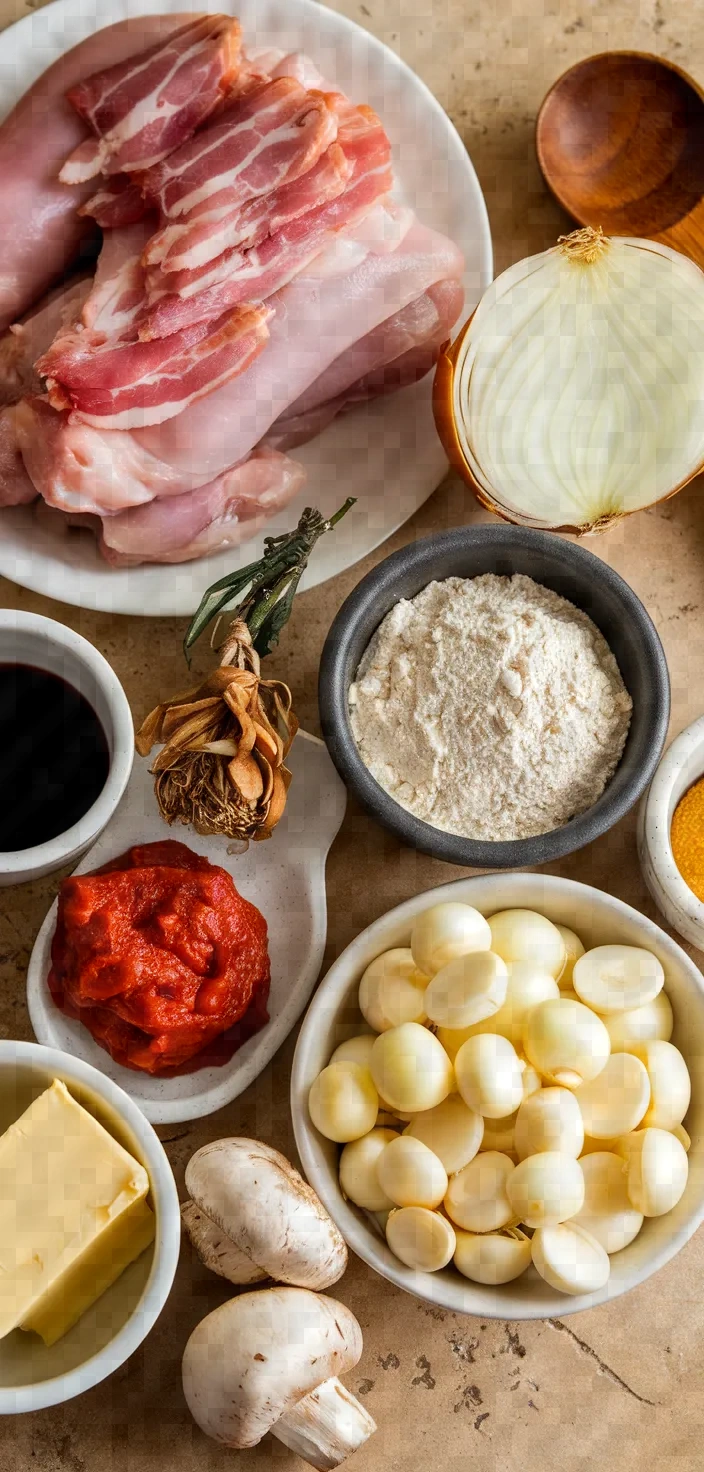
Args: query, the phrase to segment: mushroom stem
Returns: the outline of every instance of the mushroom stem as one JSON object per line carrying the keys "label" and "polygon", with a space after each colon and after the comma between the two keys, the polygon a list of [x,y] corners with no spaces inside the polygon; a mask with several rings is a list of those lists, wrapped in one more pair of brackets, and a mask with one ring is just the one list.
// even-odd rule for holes
{"label": "mushroom stem", "polygon": [[346,1387],[333,1375],[300,1400],[271,1428],[272,1434],[291,1450],[321,1472],[336,1468],[363,1444],[377,1429],[375,1421]]}

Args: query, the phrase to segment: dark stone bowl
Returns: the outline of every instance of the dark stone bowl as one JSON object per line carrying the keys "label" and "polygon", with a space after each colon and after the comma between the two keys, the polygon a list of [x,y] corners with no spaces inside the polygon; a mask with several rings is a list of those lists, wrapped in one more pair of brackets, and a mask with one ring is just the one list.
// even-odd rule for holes
{"label": "dark stone bowl", "polygon": [[[452,530],[406,546],[386,559],[363,578],[339,610],[326,639],[319,673],[319,700],[323,737],[343,781],[369,812],[408,845],[445,861],[472,868],[532,867],[552,862],[586,845],[610,829],[633,807],[653,776],[665,742],[670,711],[670,683],[664,651],[648,612],[627,583],[593,553],[552,533],[494,524]],[[632,722],[621,762],[602,796],[590,809],[558,829],[527,839],[496,842],[473,840],[438,830],[405,810],[375,781],[361,759],[351,730],[347,694],[365,649],[381,621],[400,598],[411,598],[431,581],[454,576],[469,578],[488,572],[504,575],[522,573],[556,592],[590,615],[612,649],[633,702]]]}

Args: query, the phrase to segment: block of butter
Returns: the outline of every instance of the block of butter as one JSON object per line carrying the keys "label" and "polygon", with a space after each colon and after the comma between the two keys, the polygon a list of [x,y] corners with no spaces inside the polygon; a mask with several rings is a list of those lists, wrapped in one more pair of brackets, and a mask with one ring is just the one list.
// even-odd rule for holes
{"label": "block of butter", "polygon": [[0,1138],[0,1338],[16,1328],[36,1331],[48,1345],[58,1340],[154,1239],[155,1218],[146,1200],[150,1182],[146,1171],[68,1091],[62,1081],[56,1080]]}

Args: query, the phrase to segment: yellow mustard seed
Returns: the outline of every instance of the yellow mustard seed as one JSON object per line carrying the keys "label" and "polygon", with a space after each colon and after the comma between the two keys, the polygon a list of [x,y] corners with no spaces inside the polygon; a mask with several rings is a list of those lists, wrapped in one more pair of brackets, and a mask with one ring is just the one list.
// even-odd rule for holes
{"label": "yellow mustard seed", "polygon": [[671,830],[671,844],[676,865],[682,877],[696,897],[704,902],[704,778],[701,778],[686,792],[678,804],[672,819]]}

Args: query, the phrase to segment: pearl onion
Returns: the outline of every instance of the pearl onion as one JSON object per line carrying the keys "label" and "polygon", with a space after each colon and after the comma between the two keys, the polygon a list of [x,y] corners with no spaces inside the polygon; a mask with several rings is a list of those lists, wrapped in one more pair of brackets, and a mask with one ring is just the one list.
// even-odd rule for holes
{"label": "pearl onion", "polygon": [[377,1173],[377,1165],[380,1157],[387,1144],[399,1137],[391,1130],[386,1128],[374,1128],[370,1133],[345,1145],[340,1158],[339,1174],[341,1187],[345,1196],[359,1207],[372,1212],[381,1212],[391,1209],[393,1203],[380,1186]]}
{"label": "pearl onion", "polygon": [[674,1025],[672,1006],[665,992],[661,991],[653,1001],[643,1006],[626,1011],[605,1015],[603,1019],[611,1040],[611,1047],[613,1052],[632,1052],[643,1043],[654,1040],[670,1041]]}
{"label": "pearl onion", "polygon": [[632,1242],[640,1230],[644,1219],[643,1214],[632,1207],[627,1190],[627,1168],[623,1159],[615,1153],[597,1152],[582,1159],[581,1163],[585,1184],[584,1206],[572,1221],[589,1232],[601,1245],[609,1255],[620,1251]]}
{"label": "pearl onion", "polygon": [[426,976],[432,977],[452,960],[471,952],[489,950],[491,946],[491,934],[488,923],[478,911],[467,905],[456,902],[444,902],[431,907],[420,914],[415,921],[411,936],[411,948],[415,963]]}
{"label": "pearl onion", "polygon": [[649,1106],[651,1089],[647,1070],[639,1058],[630,1053],[613,1053],[608,1059],[605,1066],[593,1081],[584,1084],[576,1094],[586,1133],[592,1138],[610,1139],[634,1130],[643,1119]]}
{"label": "pearl onion", "polygon": [[379,956],[366,968],[359,985],[359,1007],[365,1019],[375,1032],[380,1033],[407,1022],[424,1023],[426,1015],[424,1001],[428,978],[416,967],[410,949],[395,948]]}
{"label": "pearl onion", "polygon": [[641,1117],[643,1128],[654,1127],[665,1130],[671,1130],[682,1121],[689,1107],[691,1095],[691,1084],[688,1070],[682,1054],[670,1042],[656,1040],[640,1045],[635,1051],[636,1057],[641,1060],[646,1069],[650,1083],[650,1102],[646,1113]]}
{"label": "pearl onion", "polygon": [[557,979],[561,992],[572,988],[572,977],[575,962],[585,953],[585,947],[575,932],[565,926],[557,924],[556,926],[563,940],[566,954],[563,968]]}
{"label": "pearl onion", "polygon": [[403,1133],[421,1140],[440,1159],[448,1175],[460,1170],[474,1158],[480,1148],[484,1131],[484,1123],[481,1115],[468,1107],[458,1094],[452,1094],[435,1108],[416,1115]]}
{"label": "pearl onion", "polygon": [[532,1009],[526,1020],[523,1035],[524,1050],[529,1061],[551,1083],[574,1089],[597,1076],[605,1064],[610,1052],[610,1043],[608,1033],[602,1021],[588,1008],[580,1003],[562,999],[543,1002]]}
{"label": "pearl onion", "polygon": [[438,1157],[421,1141],[411,1136],[404,1135],[395,1137],[385,1147],[377,1162],[377,1178],[382,1191],[397,1206],[424,1206],[430,1208],[437,1206],[444,1198],[448,1185],[447,1173]]}
{"label": "pearl onion", "polygon": [[517,1115],[516,1111],[507,1117],[496,1119],[485,1119],[482,1143],[480,1149],[483,1152],[490,1150],[495,1150],[510,1155],[514,1154],[515,1140],[515,1126]]}
{"label": "pearl onion", "polygon": [[337,1047],[329,1060],[330,1064],[341,1062],[354,1062],[363,1067],[370,1069],[371,1065],[371,1054],[375,1038],[374,1034],[367,1033],[354,1036],[344,1041]]}
{"label": "pearl onion", "polygon": [[453,1256],[456,1244],[456,1235],[450,1222],[439,1213],[422,1207],[408,1207],[391,1212],[386,1225],[386,1238],[391,1251],[407,1266],[418,1271],[431,1272],[440,1270],[448,1264]]}
{"label": "pearl onion", "polygon": [[519,1059],[513,1047],[505,1038],[490,1034],[481,1034],[470,1038],[460,1048],[455,1061],[455,1071],[458,1090],[468,1106],[489,1119],[502,1118],[516,1110],[523,1098],[522,1074]]}
{"label": "pearl onion", "polygon": [[476,1234],[463,1231],[456,1232],[457,1243],[454,1258],[454,1263],[459,1272],[472,1281],[490,1285],[499,1285],[516,1279],[529,1267],[531,1260],[531,1243],[529,1238],[515,1228],[510,1228],[501,1233]]}
{"label": "pearl onion", "polygon": [[600,1243],[578,1224],[571,1221],[562,1225],[548,1226],[535,1232],[532,1241],[532,1261],[538,1272],[551,1287],[560,1292],[575,1295],[595,1292],[604,1287],[610,1275],[610,1259]]}
{"label": "pearl onion", "polygon": [[677,1204],[685,1190],[688,1174],[688,1160],[684,1147],[674,1135],[656,1127],[643,1129],[623,1137],[618,1144],[618,1151],[625,1158],[627,1169],[627,1187],[629,1199],[634,1208],[647,1217],[664,1215]]}
{"label": "pearl onion", "polygon": [[532,1094],[520,1105],[517,1115],[515,1130],[515,1149],[520,1160],[545,1151],[559,1152],[576,1158],[580,1155],[584,1141],[584,1129],[579,1104],[574,1094],[565,1088],[551,1087]]}
{"label": "pearl onion", "polygon": [[459,1038],[461,1032],[463,1042],[467,1037],[489,1032],[504,1036],[516,1049],[522,1046],[523,1027],[529,1011],[540,1002],[551,999],[559,999],[560,993],[557,983],[548,972],[529,961],[507,963],[508,978],[505,1001],[494,1016],[467,1029],[457,1031],[457,1048],[461,1045]]}
{"label": "pearl onion", "polygon": [[560,975],[565,964],[566,950],[564,942],[557,927],[545,917],[531,910],[512,909],[499,912],[488,919],[491,933],[491,948],[507,962],[528,961],[545,970],[554,978]]}
{"label": "pearl onion", "polygon": [[378,1096],[369,1070],[353,1062],[338,1062],[328,1066],[320,1073],[310,1089],[308,1104],[311,1119],[315,1127],[327,1138],[336,1142],[343,1143],[356,1139],[370,1132],[375,1125],[378,1109]]}
{"label": "pearl onion", "polygon": [[624,945],[607,945],[592,949],[576,961],[573,973],[573,987],[584,1002],[599,1013],[608,1014],[638,1008],[653,1001],[664,985],[664,970],[657,957],[645,949]]}
{"label": "pearl onion", "polygon": [[375,1041],[372,1053],[371,1073],[375,1084],[386,1105],[396,1110],[413,1114],[433,1108],[447,1097],[453,1086],[453,1071],[449,1058],[435,1036],[427,1029],[416,1023],[407,1023],[381,1034]]}
{"label": "pearl onion", "polygon": [[479,1233],[493,1231],[510,1223],[514,1215],[507,1193],[507,1182],[516,1168],[508,1156],[497,1152],[492,1151],[479,1154],[469,1165],[451,1178],[444,1200],[445,1211],[455,1224],[466,1230]]}
{"label": "pearl onion", "polygon": [[508,971],[505,963],[491,951],[480,951],[456,958],[436,973],[425,994],[425,1006],[427,1017],[434,1023],[452,1029],[461,1029],[481,1022],[497,1013],[505,1001],[508,982]]}
{"label": "pearl onion", "polygon": [[688,1133],[681,1124],[675,1126],[671,1132],[684,1148],[687,1153],[691,1147],[691,1139]]}
{"label": "pearl onion", "polygon": [[507,1183],[507,1192],[515,1218],[531,1227],[557,1224],[575,1215],[581,1209],[584,1199],[584,1180],[580,1164],[572,1156],[552,1151],[533,1155],[519,1163]]}

